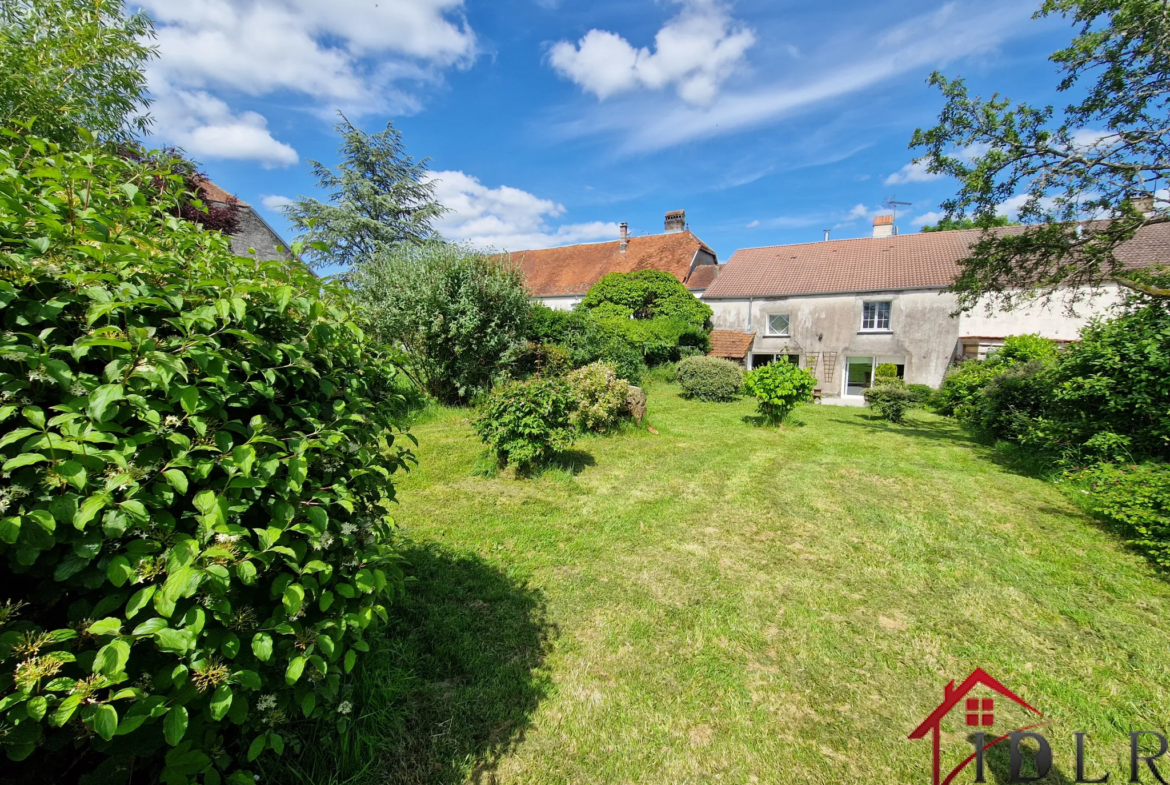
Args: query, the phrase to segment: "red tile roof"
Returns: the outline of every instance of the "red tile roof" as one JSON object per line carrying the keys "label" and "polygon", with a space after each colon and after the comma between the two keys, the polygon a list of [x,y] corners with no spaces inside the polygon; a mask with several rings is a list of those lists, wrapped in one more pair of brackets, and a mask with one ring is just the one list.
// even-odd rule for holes
{"label": "red tile roof", "polygon": [[754,333],[744,333],[736,331],[720,330],[713,330],[709,336],[711,349],[708,355],[735,360],[743,360],[752,344],[755,337]]}
{"label": "red tile roof", "polygon": [[225,202],[228,203],[246,205],[246,203],[224,190],[209,179],[204,179],[199,184],[198,189],[200,198],[209,201]]}
{"label": "red tile roof", "polygon": [[687,289],[694,291],[707,289],[713,283],[720,273],[722,266],[715,264],[699,265],[694,269],[689,278],[685,281]]}
{"label": "red tile roof", "polygon": [[625,253],[620,252],[620,241],[615,241],[509,253],[508,257],[522,267],[530,293],[536,296],[582,295],[606,274],[651,269],[669,272],[685,284],[696,253],[702,250],[714,256],[714,252],[688,230],[677,233],[632,237]]}
{"label": "red tile roof", "polygon": [[[943,289],[953,282],[960,269],[957,263],[968,255],[970,246],[980,239],[983,231],[976,229],[903,235],[885,238],[867,238],[737,250],[705,294],[705,298],[728,298],[877,291],[920,288]],[[1170,224],[1148,226],[1132,240],[1119,248],[1115,255],[1128,266],[1139,267],[1165,262],[1170,244]],[[1023,227],[1010,227],[997,231],[1022,232]]]}

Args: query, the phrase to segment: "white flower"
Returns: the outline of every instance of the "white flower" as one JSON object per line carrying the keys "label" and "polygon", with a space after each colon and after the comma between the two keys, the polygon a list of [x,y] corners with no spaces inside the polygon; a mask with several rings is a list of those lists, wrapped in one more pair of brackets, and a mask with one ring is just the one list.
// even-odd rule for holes
{"label": "white flower", "polygon": [[257,709],[261,711],[269,710],[275,708],[277,704],[276,696],[272,694],[266,694],[259,699],[257,703]]}
{"label": "white flower", "polygon": [[337,707],[337,711],[339,714],[346,715],[350,714],[352,710],[352,704],[348,701],[344,701]]}
{"label": "white flower", "polygon": [[75,382],[69,386],[68,393],[72,396],[76,396],[78,397],[87,395],[88,391],[85,386],[78,382]]}
{"label": "white flower", "polygon": [[215,542],[221,544],[229,544],[237,542],[240,538],[240,536],[223,533],[220,533],[215,535]]}
{"label": "white flower", "polygon": [[344,536],[348,536],[353,534],[357,531],[357,527],[353,524],[349,522],[344,522],[341,526],[341,532]]}

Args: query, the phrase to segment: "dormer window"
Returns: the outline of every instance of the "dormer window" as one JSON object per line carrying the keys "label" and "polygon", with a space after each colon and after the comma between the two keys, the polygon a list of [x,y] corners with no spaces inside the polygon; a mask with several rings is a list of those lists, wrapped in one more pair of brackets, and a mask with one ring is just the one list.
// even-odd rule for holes
{"label": "dormer window", "polygon": [[785,337],[789,336],[790,320],[788,315],[781,315],[777,314],[767,316],[767,326],[766,335],[770,337]]}
{"label": "dormer window", "polygon": [[863,314],[861,332],[889,332],[891,328],[891,303],[887,301],[879,301],[875,302],[864,302],[863,307]]}

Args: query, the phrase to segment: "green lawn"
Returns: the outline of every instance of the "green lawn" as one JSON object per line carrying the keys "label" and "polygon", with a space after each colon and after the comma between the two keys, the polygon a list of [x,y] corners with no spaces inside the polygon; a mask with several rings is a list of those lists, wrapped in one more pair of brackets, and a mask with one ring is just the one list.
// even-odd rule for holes
{"label": "green lawn", "polygon": [[[445,411],[417,427],[419,466],[400,483],[400,523],[417,579],[399,612],[388,643],[364,668],[365,729],[374,746],[358,754],[373,781],[552,783],[760,783],[929,782],[929,743],[905,737],[941,701],[943,686],[981,666],[1044,712],[1060,770],[1046,782],[1073,781],[1073,731],[1089,731],[1089,777],[1110,766],[1113,781],[1126,781],[1129,730],[1166,729],[1170,702],[1170,591],[1164,580],[1075,507],[1056,486],[1018,474],[943,418],[917,412],[901,427],[877,422],[865,410],[812,406],[800,409],[781,432],[755,426],[752,403],[708,404],[684,401],[672,385],[650,387],[650,432],[644,429],[582,440],[563,467],[526,480],[481,476],[482,452],[461,411]],[[952,765],[968,751],[960,718],[944,735]],[[1004,752],[992,756],[989,781],[1006,781]],[[1018,724],[1026,723],[1003,706],[998,717]]]}

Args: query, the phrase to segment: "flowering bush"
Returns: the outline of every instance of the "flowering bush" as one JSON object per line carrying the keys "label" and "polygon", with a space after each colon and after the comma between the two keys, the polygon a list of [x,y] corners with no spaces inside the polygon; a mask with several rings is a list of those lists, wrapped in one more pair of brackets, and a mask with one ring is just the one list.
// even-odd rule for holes
{"label": "flowering bush", "polygon": [[347,712],[346,677],[367,645],[364,638],[404,582],[387,537],[393,473],[410,455],[396,445],[397,398],[392,394],[394,367],[364,338],[342,291],[321,282],[296,263],[254,261],[233,256],[226,238],[175,217],[177,175],[100,152],[63,153],[39,139],[11,134],[0,154],[0,465],[0,556],[5,562],[0,587],[0,741],[8,757],[47,782],[79,761],[113,772],[133,759],[145,782],[253,782],[239,764],[285,746],[280,726],[296,716],[340,716]]}
{"label": "flowering bush", "polygon": [[746,375],[744,385],[747,392],[758,400],[757,407],[769,424],[777,425],[783,422],[789,413],[798,406],[811,401],[817,381],[813,375],[794,364],[783,362],[777,362],[752,371]]}
{"label": "flowering bush", "polygon": [[569,374],[568,379],[576,399],[577,409],[574,421],[580,430],[602,432],[616,424],[626,411],[626,401],[630,386],[628,382],[619,378],[612,366],[599,362],[584,367]]}

